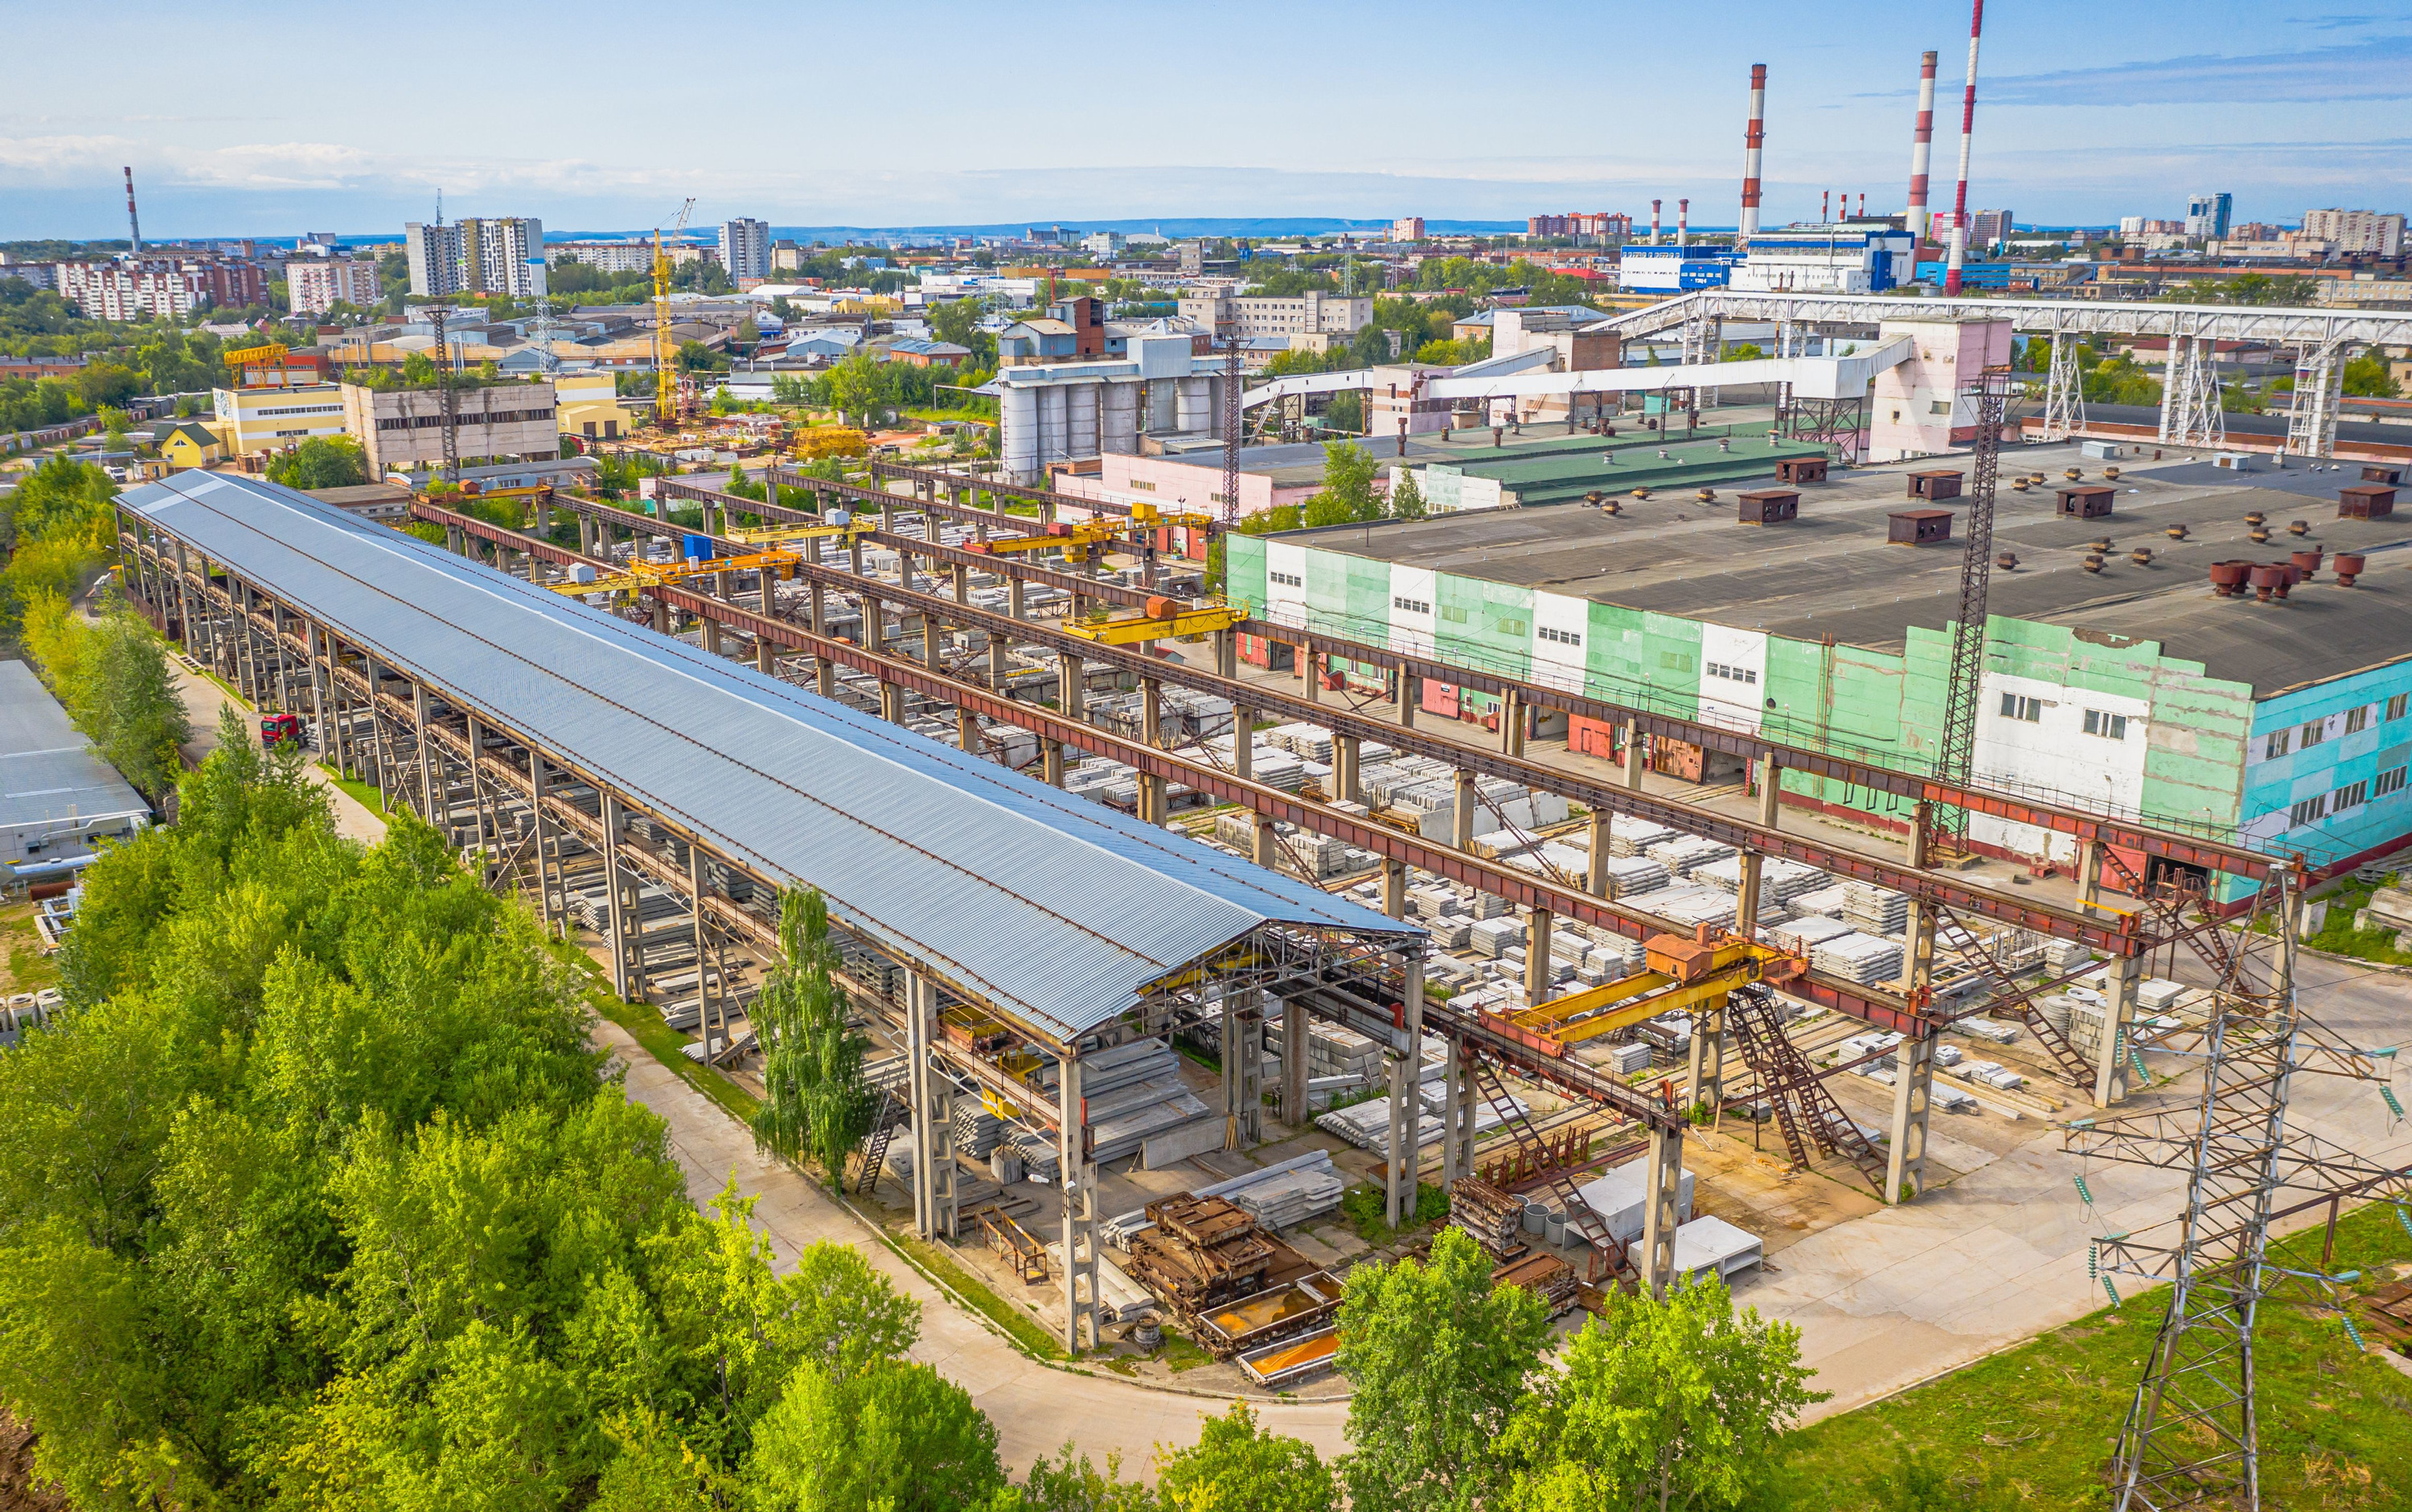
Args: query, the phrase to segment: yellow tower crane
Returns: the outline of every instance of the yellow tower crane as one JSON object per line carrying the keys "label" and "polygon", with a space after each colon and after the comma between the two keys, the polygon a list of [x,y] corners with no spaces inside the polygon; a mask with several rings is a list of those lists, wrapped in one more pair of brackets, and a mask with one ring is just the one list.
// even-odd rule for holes
{"label": "yellow tower crane", "polygon": [[[671,332],[669,296],[671,265],[668,256],[665,230],[657,227],[653,269],[654,291],[654,353],[656,379],[655,424],[665,431],[675,431],[678,408],[674,342]],[[696,202],[691,196],[681,204],[668,231],[671,234],[684,232]]]}

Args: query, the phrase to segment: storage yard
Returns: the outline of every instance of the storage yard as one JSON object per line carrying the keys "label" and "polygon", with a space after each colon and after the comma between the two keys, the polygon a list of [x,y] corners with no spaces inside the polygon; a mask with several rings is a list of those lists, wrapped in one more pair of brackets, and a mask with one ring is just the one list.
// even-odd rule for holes
{"label": "storage yard", "polygon": [[[581,497],[552,498],[527,533],[416,503],[443,547],[350,520],[283,490],[215,476],[142,491],[125,501],[129,588],[161,625],[264,705],[305,712],[328,757],[419,809],[607,964],[615,991],[694,1038],[688,1054],[747,1079],[758,1044],[745,1012],[774,949],[778,888],[804,881],[827,894],[882,1101],[876,1132],[847,1183],[1077,1349],[1168,1379],[1195,1344],[1213,1389],[1323,1389],[1338,1288],[1350,1264],[1411,1244],[1419,1188],[1435,1188],[1511,1283],[1572,1311],[1604,1288],[1713,1270],[1744,1284],[1795,1243],[2032,1143],[2047,1122],[2146,1086],[2151,1037],[2199,1026],[2210,1008],[2199,972],[2098,903],[2120,889],[2113,851],[2258,887],[2270,860],[2197,831],[2087,814],[2049,795],[1986,793],[1982,809],[2083,853],[2085,878],[2040,878],[1999,857],[1941,873],[1880,827],[1787,802],[1806,779],[1898,797],[1962,791],[1883,772],[1860,748],[1823,757],[1801,727],[1629,697],[1624,687],[1552,688],[1540,659],[1471,655],[1442,683],[1450,652],[1326,614],[1292,627],[1237,609],[1180,639],[1149,630],[1183,574],[1133,541],[999,552],[1049,522],[977,505],[1037,492],[898,469],[866,486],[786,477],[767,505],[699,491],[701,531]],[[1573,504],[1352,534],[1445,564],[1525,539],[1584,580],[1581,542],[1638,521]],[[1836,550],[1882,526],[1884,471],[1833,485]],[[1316,536],[1232,542],[1234,577],[1279,551],[1331,552]],[[546,538],[564,512],[578,521],[580,550]],[[2170,495],[2216,530],[2207,492]],[[2354,589],[2388,613],[2383,572]],[[1591,749],[1577,720],[1621,737]],[[1681,542],[1692,520],[1645,524]]]}

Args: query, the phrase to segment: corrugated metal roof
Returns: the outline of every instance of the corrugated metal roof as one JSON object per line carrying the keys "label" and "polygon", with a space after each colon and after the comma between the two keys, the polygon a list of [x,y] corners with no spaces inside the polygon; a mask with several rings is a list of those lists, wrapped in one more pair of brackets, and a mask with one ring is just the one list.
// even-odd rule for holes
{"label": "corrugated metal roof", "polygon": [[85,736],[73,727],[65,711],[22,661],[0,661],[0,832],[11,859],[28,844],[40,844],[47,858],[85,854],[93,833],[120,834],[135,820],[146,821],[151,809],[120,774],[96,756]]}
{"label": "corrugated metal roof", "polygon": [[287,489],[231,475],[188,474],[128,492],[119,502],[363,647],[604,780],[762,875],[820,887],[840,917],[905,959],[919,961],[1047,1037],[1066,1040],[1116,1017],[1156,979],[1270,921],[1390,937],[1419,932],[1369,910],[556,595],[479,566],[396,531],[360,521]]}

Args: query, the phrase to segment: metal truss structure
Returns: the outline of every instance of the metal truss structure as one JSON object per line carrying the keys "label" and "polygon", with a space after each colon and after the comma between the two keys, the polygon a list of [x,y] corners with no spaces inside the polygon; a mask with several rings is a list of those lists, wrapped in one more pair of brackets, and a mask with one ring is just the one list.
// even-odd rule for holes
{"label": "metal truss structure", "polygon": [[1777,433],[1791,439],[1830,446],[1843,463],[1855,464],[1860,461],[1861,439],[1867,425],[1867,401],[1863,395],[1829,399],[1806,398],[1789,395],[1782,404],[1777,423]]}
{"label": "metal truss structure", "polygon": [[2298,347],[2291,407],[2289,411],[2287,450],[2290,454],[2307,457],[2326,457],[2333,454],[2333,439],[2341,400],[2345,353],[2350,344],[2339,338]]}
{"label": "metal truss structure", "polygon": [[2181,317],[2169,339],[2164,375],[2164,397],[2159,419],[2158,439],[2170,445],[2215,449],[2225,443],[2225,422],[2216,366],[2216,338],[2203,329],[2211,323]]}
{"label": "metal truss structure", "polygon": [[2081,368],[2077,355],[2081,343],[2070,330],[2056,328],[2052,334],[2043,418],[2042,440],[2063,442],[2085,426],[2085,414]]}
{"label": "metal truss structure", "polygon": [[2170,1304],[2123,1427],[2111,1462],[2115,1509],[2154,1512],[2213,1502],[2252,1510],[2260,1506],[2253,1332],[2264,1300],[2333,1301],[2335,1277],[2271,1266],[2267,1243],[2282,1192],[2313,1194],[2288,1212],[2357,1195],[2412,1204],[2412,1172],[2382,1168],[2321,1139],[2287,1129],[2289,1092],[2296,1074],[2313,1072],[2375,1079],[2387,1053],[2357,1051],[2301,1011],[2294,976],[2301,880],[2283,873],[2263,887],[2243,926],[2223,944],[2226,964],[2205,1020],[2155,1039],[2153,1048],[2199,1060],[2202,1080],[2195,1109],[2073,1121],[2064,1133],[2065,1148],[2081,1155],[2187,1172],[2185,1202],[2180,1216],[2145,1233],[2105,1235],[2095,1246],[2104,1272],[2170,1285]]}
{"label": "metal truss structure", "polygon": [[[1993,531],[2002,429],[2008,402],[2008,370],[1988,367],[1963,394],[1973,401],[1976,430],[1965,546],[1952,643],[1940,744],[1934,771],[1946,783],[1965,784],[1971,778],[1988,617]],[[1948,804],[1934,811],[1934,834],[1951,851],[1965,851],[1967,809]]]}

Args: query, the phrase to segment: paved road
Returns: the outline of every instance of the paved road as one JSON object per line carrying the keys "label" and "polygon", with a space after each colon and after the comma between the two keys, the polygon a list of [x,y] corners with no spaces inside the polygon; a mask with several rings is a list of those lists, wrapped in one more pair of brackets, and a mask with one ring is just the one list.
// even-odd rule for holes
{"label": "paved road", "polygon": [[[257,727],[255,710],[225,691],[218,683],[187,668],[171,655],[169,668],[186,709],[193,738],[181,748],[187,762],[196,765],[216,747],[221,708],[232,705],[249,730]],[[382,818],[335,785],[329,773],[315,762],[306,769],[311,780],[328,791],[333,803],[338,833],[372,845],[383,839],[386,826]]]}

